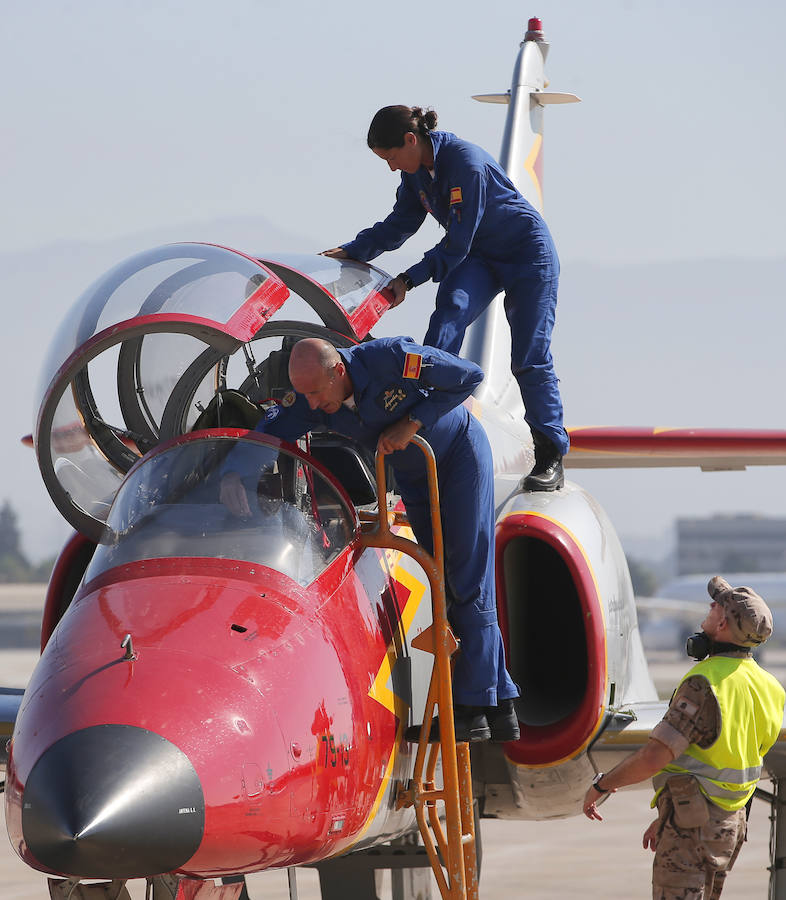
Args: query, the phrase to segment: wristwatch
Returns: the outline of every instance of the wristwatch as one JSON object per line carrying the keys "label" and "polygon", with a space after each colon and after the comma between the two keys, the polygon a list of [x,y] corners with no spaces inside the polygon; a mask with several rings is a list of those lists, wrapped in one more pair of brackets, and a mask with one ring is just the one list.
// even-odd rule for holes
{"label": "wristwatch", "polygon": [[592,781],[592,785],[598,793],[604,794],[610,790],[602,787],[601,787],[599,783],[605,773],[599,772]]}
{"label": "wristwatch", "polygon": [[407,272],[402,272],[396,277],[402,280],[404,284],[407,291],[413,290],[415,284]]}

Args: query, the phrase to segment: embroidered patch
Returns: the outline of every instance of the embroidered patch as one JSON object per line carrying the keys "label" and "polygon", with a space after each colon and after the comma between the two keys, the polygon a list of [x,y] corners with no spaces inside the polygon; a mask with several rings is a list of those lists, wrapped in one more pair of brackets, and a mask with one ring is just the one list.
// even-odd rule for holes
{"label": "embroidered patch", "polygon": [[688,717],[694,716],[698,710],[698,705],[691,702],[685,699],[681,699],[676,705],[678,709],[685,713]]}
{"label": "embroidered patch", "polygon": [[404,378],[413,379],[418,379],[420,376],[422,365],[422,355],[414,353],[407,353],[405,358],[402,375]]}
{"label": "embroidered patch", "polygon": [[377,399],[386,412],[393,412],[403,400],[407,397],[407,393],[401,388],[389,388],[383,391]]}
{"label": "embroidered patch", "polygon": [[294,391],[288,391],[280,401],[281,406],[285,407],[289,407],[293,405],[296,399],[296,395]]}
{"label": "embroidered patch", "polygon": [[454,187],[450,189],[450,205],[461,204],[463,201],[462,195],[462,191],[461,187]]}
{"label": "embroidered patch", "polygon": [[278,404],[269,409],[266,413],[264,417],[265,421],[272,421],[280,414],[281,408]]}

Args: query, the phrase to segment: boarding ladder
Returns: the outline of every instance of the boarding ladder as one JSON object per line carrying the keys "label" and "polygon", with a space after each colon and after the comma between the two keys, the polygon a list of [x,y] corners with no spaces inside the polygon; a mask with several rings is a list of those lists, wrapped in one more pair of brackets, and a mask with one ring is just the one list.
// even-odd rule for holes
{"label": "boarding ladder", "polygon": [[[412,557],[423,569],[429,579],[433,612],[432,625],[412,640],[411,645],[417,649],[435,654],[435,659],[420,734],[412,779],[398,790],[397,808],[414,806],[420,833],[443,900],[478,900],[478,881],[469,743],[455,743],[451,672],[451,657],[459,645],[448,624],[445,586],[443,545],[436,463],[433,451],[427,441],[416,435],[411,441],[424,453],[427,470],[433,541],[433,556],[415,542],[392,533],[391,526],[408,524],[406,516],[386,509],[387,488],[383,453],[378,451],[376,459],[376,477],[379,502],[378,514],[365,514],[362,541],[366,546],[399,551]],[[428,742],[435,706],[439,709],[440,744],[432,744]],[[436,767],[440,756],[442,761],[442,788],[435,788]],[[439,802],[444,805],[445,828],[440,820]]]}

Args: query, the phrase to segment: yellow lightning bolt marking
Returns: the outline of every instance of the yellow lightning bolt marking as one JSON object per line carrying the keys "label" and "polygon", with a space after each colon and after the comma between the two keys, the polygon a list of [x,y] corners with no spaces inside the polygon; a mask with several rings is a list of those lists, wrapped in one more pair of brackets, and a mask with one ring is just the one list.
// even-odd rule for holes
{"label": "yellow lightning bolt marking", "polygon": [[392,676],[392,669],[399,654],[399,649],[410,629],[415,615],[425,592],[425,584],[416,578],[400,565],[400,552],[385,550],[387,562],[394,580],[409,590],[409,597],[401,614],[396,631],[391,639],[379,670],[369,692],[370,696],[391,712],[400,716],[404,701],[394,693],[388,684]]}
{"label": "yellow lightning bolt marking", "polygon": [[[394,743],[381,780],[380,786],[366,821],[350,845],[341,848],[340,853],[344,853],[361,840],[373,822],[387,791],[403,738],[403,733],[407,720],[407,704],[402,698],[395,694],[389,684],[392,680],[392,671],[426,590],[426,583],[419,580],[401,565],[402,552],[387,548],[379,558],[380,564],[386,575],[390,574],[395,581],[409,590],[409,595],[376,677],[369,691],[369,696],[397,717],[397,728]],[[396,531],[401,536],[413,539],[413,534],[409,527]]]}
{"label": "yellow lightning bolt marking", "polygon": [[537,133],[530,152],[524,163],[524,169],[530,176],[534,184],[538,194],[540,208],[543,209],[543,200],[542,189],[534,167],[535,162],[538,156],[542,143],[542,135]]}

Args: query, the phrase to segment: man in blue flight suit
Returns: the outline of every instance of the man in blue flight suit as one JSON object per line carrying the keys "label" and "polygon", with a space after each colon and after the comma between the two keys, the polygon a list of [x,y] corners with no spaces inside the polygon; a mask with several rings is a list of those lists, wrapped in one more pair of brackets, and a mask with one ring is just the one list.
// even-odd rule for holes
{"label": "man in blue flight suit", "polygon": [[[480,367],[436,348],[419,346],[408,337],[372,340],[344,350],[320,339],[303,339],[294,346],[289,363],[289,376],[296,393],[290,405],[279,405],[269,410],[256,429],[292,441],[312,430],[329,430],[354,438],[369,449],[387,452],[416,539],[427,551],[433,552],[425,463],[419,449],[407,446],[416,432],[428,441],[436,456],[441,504],[449,620],[462,646],[455,668],[453,686],[457,741],[517,740],[520,732],[512,700],[519,694],[505,667],[504,650],[496,614],[494,560],[493,466],[489,442],[481,425],[462,404],[484,377]],[[248,503],[239,476],[229,470],[222,479],[221,500],[240,515]],[[431,737],[438,737],[438,725]]]}
{"label": "man in blue flight suit", "polygon": [[385,251],[396,249],[417,231],[428,213],[446,230],[445,236],[414,265],[391,281],[396,306],[408,291],[430,279],[440,284],[424,343],[459,355],[466,329],[501,291],[505,292],[504,305],[511,331],[511,367],[519,385],[535,448],[535,467],[522,481],[523,490],[556,490],[564,484],[562,458],[569,450],[569,439],[563,425],[563,408],[549,344],[555,320],[560,264],[547,223],[517,189],[500,165],[484,149],[436,128],[437,113],[417,107],[391,106],[380,109],[370,123],[367,146],[393,170],[402,172],[393,210],[384,220],[360,232],[353,240],[323,253],[330,257],[371,261]]}

